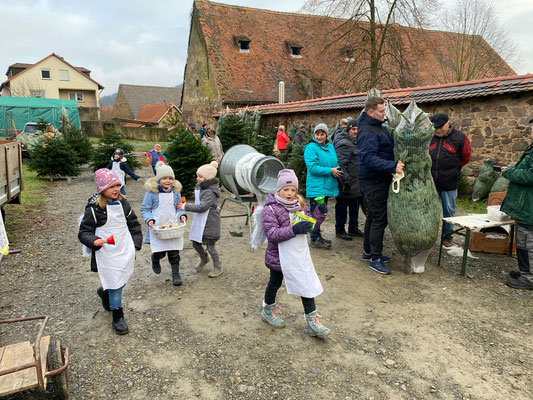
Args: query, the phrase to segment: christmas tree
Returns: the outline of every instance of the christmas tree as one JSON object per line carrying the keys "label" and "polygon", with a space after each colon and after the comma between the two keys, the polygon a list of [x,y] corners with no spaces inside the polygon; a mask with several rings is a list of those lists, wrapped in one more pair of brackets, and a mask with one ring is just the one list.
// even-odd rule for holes
{"label": "christmas tree", "polygon": [[186,197],[193,193],[196,182],[196,172],[199,167],[212,161],[213,159],[208,148],[202,145],[200,141],[193,136],[184,125],[179,124],[171,131],[170,136],[172,140],[165,152],[165,157],[169,165],[173,168],[176,178],[183,186],[182,192]]}
{"label": "christmas tree", "polygon": [[80,165],[88,163],[92,160],[93,150],[92,145],[88,137],[82,133],[80,129],[79,129],[71,123],[66,116],[62,116],[61,120],[62,124],[61,129],[65,142],[72,150],[76,156],[76,163]]}
{"label": "christmas tree", "polygon": [[94,152],[93,151],[92,166],[94,171],[101,168],[106,168],[111,158],[114,151],[118,148],[123,148],[128,165],[133,171],[141,167],[140,162],[134,154],[133,151],[134,149],[132,145],[123,140],[119,132],[115,130],[104,131],[103,136]]}
{"label": "christmas tree", "polygon": [[404,163],[403,171],[405,175],[400,181],[398,186],[394,184],[390,187],[387,208],[389,228],[396,246],[405,259],[406,273],[420,273],[424,271],[424,267],[429,251],[434,245],[438,236],[441,211],[441,206],[431,174],[431,159],[428,153],[429,143],[434,133],[434,129],[426,113],[419,109],[414,100],[402,114],[390,103],[386,104],[388,120],[386,126],[394,140],[394,151],[395,161]]}
{"label": "christmas tree", "polygon": [[50,138],[52,139],[43,138],[41,142],[33,148],[29,162],[29,169],[37,172],[38,176],[75,176],[79,175],[79,171],[76,154],[63,138]]}

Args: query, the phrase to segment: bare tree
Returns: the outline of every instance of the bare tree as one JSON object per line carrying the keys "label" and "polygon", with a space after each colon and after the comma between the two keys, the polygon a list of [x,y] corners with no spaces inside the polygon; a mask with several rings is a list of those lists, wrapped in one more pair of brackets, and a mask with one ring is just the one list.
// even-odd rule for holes
{"label": "bare tree", "polygon": [[[495,61],[503,64],[496,56],[495,52],[509,64],[517,66],[519,61],[517,47],[499,21],[497,13],[486,0],[457,0],[453,6],[443,12],[439,22],[439,27],[451,32],[451,47],[446,55],[438,53],[441,64],[442,74],[444,82],[457,81],[463,81],[482,78],[493,77],[501,74],[500,70],[505,69],[505,65],[494,66]],[[514,74],[513,70],[509,66],[507,74]]]}
{"label": "bare tree", "polygon": [[412,72],[411,60],[418,47],[414,43],[419,39],[413,36],[420,32],[405,27],[423,28],[429,24],[427,17],[436,4],[436,0],[308,0],[303,7],[304,11],[345,19],[336,28],[327,34],[328,39],[324,49],[342,48],[346,53],[346,63],[338,67],[335,76],[328,74],[332,84],[337,85],[338,89],[353,90],[353,82],[360,82],[360,91],[375,87],[387,87],[408,86],[413,83],[414,78]]}

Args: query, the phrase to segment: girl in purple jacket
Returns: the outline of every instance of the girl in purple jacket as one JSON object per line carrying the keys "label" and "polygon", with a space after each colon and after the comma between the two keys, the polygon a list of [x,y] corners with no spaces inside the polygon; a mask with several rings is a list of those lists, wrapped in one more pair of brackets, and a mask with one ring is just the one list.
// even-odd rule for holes
{"label": "girl in purple jacket", "polygon": [[313,221],[308,221],[310,215],[308,207],[304,203],[302,197],[298,195],[298,180],[293,170],[285,169],[278,173],[277,191],[275,195],[270,194],[267,199],[262,214],[264,232],[268,240],[268,244],[265,256],[265,264],[270,270],[270,279],[266,289],[261,315],[263,320],[273,326],[281,328],[285,326],[285,322],[279,315],[281,308],[275,302],[277,292],[284,278],[286,283],[287,293],[300,296],[304,307],[305,319],[309,328],[311,335],[321,337],[329,334],[329,329],[320,323],[315,304],[314,297],[320,294],[323,290],[311,260],[306,233],[318,228],[324,219],[328,207],[324,204],[317,206],[312,216],[316,221],[313,226]]}

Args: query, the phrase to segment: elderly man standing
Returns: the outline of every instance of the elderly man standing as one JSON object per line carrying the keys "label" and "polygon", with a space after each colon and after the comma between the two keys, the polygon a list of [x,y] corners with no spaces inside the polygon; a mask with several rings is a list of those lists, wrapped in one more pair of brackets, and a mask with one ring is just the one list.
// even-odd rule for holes
{"label": "elderly man standing", "polygon": [[363,113],[359,116],[357,141],[359,168],[359,181],[363,194],[367,201],[368,207],[367,217],[364,230],[364,243],[363,260],[368,261],[371,269],[382,274],[390,274],[390,270],[385,264],[390,258],[382,254],[384,232],[387,225],[387,203],[389,188],[394,173],[402,173],[404,164],[400,162],[395,162],[393,150],[394,146],[393,139],[383,125],[386,115],[384,98],[378,97],[370,97],[365,101]]}
{"label": "elderly man standing", "polygon": [[337,135],[345,130],[347,126],[348,120],[347,118],[342,118],[344,119],[341,119],[339,126],[334,132],[331,137],[331,143],[335,144],[334,143],[334,141]]}
{"label": "elderly man standing", "polygon": [[294,143],[300,145],[304,144],[307,142],[306,127],[305,125],[301,125],[299,130],[298,131],[295,135],[294,139]]}
{"label": "elderly man standing", "polygon": [[[361,194],[359,183],[358,153],[356,141],[358,129],[357,124],[357,120],[349,118],[346,129],[336,135],[334,146],[340,167],[343,172],[342,176],[339,180],[339,194],[336,198],[335,213],[335,226],[336,236],[345,240],[352,240],[352,236],[365,236],[358,226],[358,221],[359,205]],[[345,228],[348,214],[348,233]]]}
{"label": "elderly man standing", "polygon": [[529,129],[531,136],[531,142],[514,167],[502,168],[502,175],[510,181],[506,196],[501,206],[501,210],[512,217],[516,219],[516,250],[519,270],[511,271],[510,276],[506,283],[509,287],[520,289],[533,290],[533,275],[532,271],[533,261],[533,124],[533,118],[529,122]]}
{"label": "elderly man standing", "polygon": [[[456,129],[450,124],[448,115],[444,113],[436,113],[430,119],[433,124],[435,129],[435,133],[430,143],[429,150],[432,161],[431,173],[442,204],[444,218],[455,216],[455,209],[461,168],[469,162],[471,154],[471,148],[469,140],[464,133]],[[452,224],[444,223],[443,236],[444,234],[443,245],[446,247],[451,247],[453,237],[451,233],[454,230]]]}

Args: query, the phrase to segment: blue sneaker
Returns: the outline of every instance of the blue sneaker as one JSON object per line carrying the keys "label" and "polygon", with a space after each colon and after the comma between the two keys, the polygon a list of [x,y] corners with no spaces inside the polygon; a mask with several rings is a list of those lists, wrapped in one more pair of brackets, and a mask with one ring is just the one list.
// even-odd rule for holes
{"label": "blue sneaker", "polygon": [[[371,254],[369,254],[363,251],[362,260],[365,261],[370,262],[372,259]],[[388,261],[391,259],[387,256],[382,255],[381,257],[381,261],[384,263],[390,262]]]}
{"label": "blue sneaker", "polygon": [[383,263],[381,258],[377,260],[371,260],[369,264],[370,269],[371,269],[381,274],[390,274],[391,272],[389,268]]}

